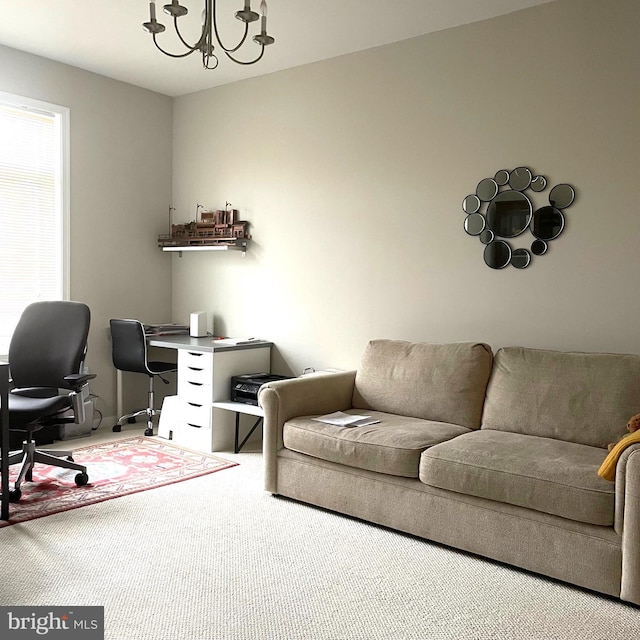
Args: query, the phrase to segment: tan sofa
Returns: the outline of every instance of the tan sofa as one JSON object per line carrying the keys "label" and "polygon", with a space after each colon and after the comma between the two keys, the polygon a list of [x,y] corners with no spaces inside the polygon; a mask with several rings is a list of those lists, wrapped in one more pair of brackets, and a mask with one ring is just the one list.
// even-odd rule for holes
{"label": "tan sofa", "polygon": [[[607,454],[606,446],[624,434],[627,420],[640,411],[640,355],[568,353],[513,347],[500,349],[494,355],[489,345],[470,343],[434,344],[378,340],[369,342],[357,371],[305,376],[263,385],[259,398],[265,412],[264,453],[266,490],[442,543],[635,603],[640,605],[640,444],[626,448],[617,465],[615,483],[598,478],[597,471]],[[311,420],[336,410],[373,416],[381,422],[365,427],[343,428]]]}

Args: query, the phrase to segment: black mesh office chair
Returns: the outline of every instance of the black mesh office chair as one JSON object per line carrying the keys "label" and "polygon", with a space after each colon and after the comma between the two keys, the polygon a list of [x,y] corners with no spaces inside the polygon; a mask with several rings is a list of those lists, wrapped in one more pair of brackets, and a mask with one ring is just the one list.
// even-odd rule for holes
{"label": "black mesh office chair", "polygon": [[22,493],[20,488],[23,481],[31,481],[34,464],[38,462],[79,471],[75,478],[77,486],[87,485],[89,479],[86,467],[74,462],[71,451],[37,450],[33,434],[44,427],[74,422],[79,424],[85,422],[83,392],[88,380],[95,378],[95,374],[82,374],[81,371],[86,352],[91,310],[83,303],[67,301],[34,302],[25,309],[12,336],[9,349],[9,364],[12,386],[8,401],[9,429],[26,433],[21,452],[10,454],[9,465],[23,463],[9,497],[12,502],[18,501]]}
{"label": "black mesh office chair", "polygon": [[148,404],[147,408],[121,416],[113,428],[113,432],[120,432],[123,424],[128,421],[134,421],[138,416],[147,415],[147,427],[144,434],[148,436],[153,435],[153,417],[160,415],[160,410],[154,408],[154,380],[157,376],[167,384],[170,382],[163,377],[163,374],[177,371],[176,363],[153,361],[148,360],[146,339],[143,324],[137,320],[129,319],[110,319],[112,346],[112,357],[114,366],[120,371],[146,374],[149,378],[148,397]]}

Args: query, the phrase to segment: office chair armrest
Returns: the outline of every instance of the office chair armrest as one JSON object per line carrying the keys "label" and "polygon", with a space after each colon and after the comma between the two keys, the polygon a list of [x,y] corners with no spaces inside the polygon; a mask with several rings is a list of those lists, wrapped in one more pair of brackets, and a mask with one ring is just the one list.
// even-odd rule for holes
{"label": "office chair armrest", "polygon": [[74,390],[69,394],[71,398],[74,417],[73,421],[77,424],[83,424],[85,420],[85,416],[84,399],[82,391],[83,388],[89,380],[95,378],[97,374],[74,374],[63,377],[68,384]]}
{"label": "office chair armrest", "polygon": [[95,378],[97,374],[73,374],[64,377],[64,380],[69,383],[70,387],[77,391],[89,380]]}

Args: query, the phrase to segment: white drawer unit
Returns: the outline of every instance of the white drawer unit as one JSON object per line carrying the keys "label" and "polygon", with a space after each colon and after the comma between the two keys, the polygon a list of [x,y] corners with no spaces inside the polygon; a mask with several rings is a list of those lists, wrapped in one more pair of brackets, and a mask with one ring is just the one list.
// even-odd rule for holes
{"label": "white drawer unit", "polygon": [[187,371],[198,372],[207,371],[211,372],[213,368],[213,352],[208,352],[210,353],[185,350],[180,350],[178,354],[178,368],[185,372]]}
{"label": "white drawer unit", "polygon": [[181,370],[179,366],[179,376],[181,380],[190,382],[196,384],[205,384],[212,385],[212,369],[200,369],[192,367],[183,367]]}
{"label": "white drawer unit", "polygon": [[174,438],[175,442],[185,447],[200,451],[207,452],[211,451],[211,429],[195,425],[188,422],[179,422],[177,434]]}
{"label": "white drawer unit", "polygon": [[210,428],[210,406],[213,401],[213,353],[195,352],[184,350],[178,353],[178,396],[184,421],[206,428]]}
{"label": "white drawer unit", "polygon": [[270,355],[271,343],[258,341],[250,346],[222,347],[212,346],[211,338],[184,338],[184,345],[178,337],[172,340],[162,340],[155,342],[154,346],[178,348],[178,370],[177,395],[165,399],[157,435],[170,439],[183,446],[205,452],[234,451],[235,425],[233,413],[226,411],[214,410],[213,403],[230,400],[231,377],[248,373],[270,373]]}
{"label": "white drawer unit", "polygon": [[185,381],[178,379],[178,396],[181,401],[197,404],[210,404],[213,400],[213,392],[211,382],[204,384],[199,382]]}
{"label": "white drawer unit", "polygon": [[210,428],[211,424],[212,408],[211,402],[202,404],[198,404],[180,399],[180,420],[195,427]]}

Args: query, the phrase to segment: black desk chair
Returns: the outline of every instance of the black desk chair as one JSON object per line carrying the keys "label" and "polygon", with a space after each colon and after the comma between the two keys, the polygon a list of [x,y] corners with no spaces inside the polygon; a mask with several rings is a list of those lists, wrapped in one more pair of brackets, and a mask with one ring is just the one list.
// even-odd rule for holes
{"label": "black desk chair", "polygon": [[160,415],[161,411],[154,408],[154,377],[159,377],[166,385],[170,382],[163,377],[164,374],[177,371],[176,363],[153,361],[148,360],[146,339],[143,324],[137,320],[129,319],[110,319],[112,346],[112,357],[115,368],[121,371],[146,374],[149,378],[148,397],[148,404],[147,408],[121,416],[113,428],[113,432],[120,432],[124,422],[134,422],[138,416],[147,415],[147,427],[144,433],[147,437],[153,435],[153,417]]}
{"label": "black desk chair", "polygon": [[26,432],[22,450],[9,456],[9,465],[23,463],[13,488],[8,497],[13,503],[20,499],[22,481],[32,481],[32,470],[36,462],[79,471],[74,480],[78,486],[86,485],[89,480],[86,467],[74,462],[71,451],[37,450],[33,434],[44,427],[73,423],[81,424],[85,421],[83,393],[88,382],[96,374],[82,374],[81,370],[86,353],[90,321],[90,310],[84,303],[66,301],[35,302],[25,309],[12,336],[9,349],[9,365],[13,388],[8,397],[9,430]]}

